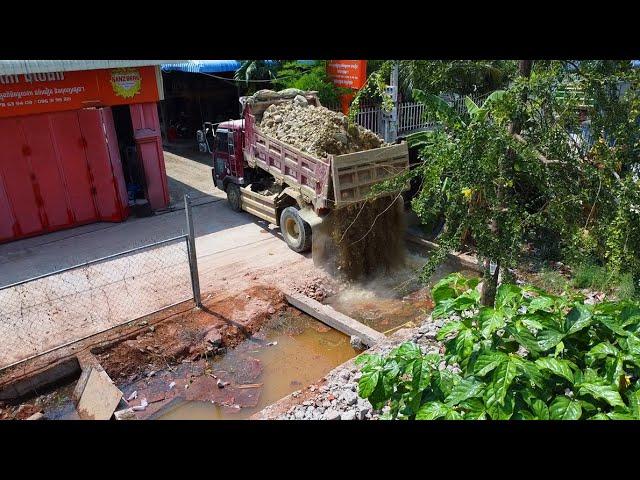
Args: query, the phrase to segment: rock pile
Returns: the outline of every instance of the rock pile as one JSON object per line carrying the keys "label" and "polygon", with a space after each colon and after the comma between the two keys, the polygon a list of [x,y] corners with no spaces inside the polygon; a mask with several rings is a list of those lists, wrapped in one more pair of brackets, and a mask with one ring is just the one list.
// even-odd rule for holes
{"label": "rock pile", "polygon": [[316,275],[297,284],[292,287],[295,292],[302,294],[315,300],[321,302],[328,297],[334,295],[336,292],[336,285],[332,285],[332,281],[322,276]]}
{"label": "rock pile", "polygon": [[325,158],[330,154],[336,155],[357,152],[381,147],[385,144],[376,134],[356,124],[350,124],[347,117],[341,113],[334,112],[324,107],[316,107],[308,103],[304,96],[298,95],[290,102],[270,105],[264,112],[260,127],[263,132],[280,140],[300,150],[321,158]]}

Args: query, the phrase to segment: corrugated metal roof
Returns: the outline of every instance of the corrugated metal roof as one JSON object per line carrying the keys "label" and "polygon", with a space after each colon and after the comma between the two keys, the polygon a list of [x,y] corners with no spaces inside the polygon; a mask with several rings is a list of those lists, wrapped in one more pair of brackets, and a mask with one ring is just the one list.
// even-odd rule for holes
{"label": "corrugated metal roof", "polygon": [[178,71],[193,73],[216,73],[236,71],[242,64],[237,60],[189,60],[184,62],[174,63],[164,63],[161,68],[163,72]]}
{"label": "corrugated metal roof", "polygon": [[178,62],[175,60],[0,60],[0,75],[56,72],[63,71],[72,71],[115,68],[157,65],[170,62]]}

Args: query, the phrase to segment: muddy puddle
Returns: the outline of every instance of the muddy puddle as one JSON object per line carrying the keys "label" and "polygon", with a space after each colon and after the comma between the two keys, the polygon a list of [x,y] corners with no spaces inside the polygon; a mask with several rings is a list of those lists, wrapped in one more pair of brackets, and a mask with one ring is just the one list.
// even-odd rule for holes
{"label": "muddy puddle", "polygon": [[[271,404],[294,391],[302,389],[321,378],[332,369],[358,354],[350,345],[348,337],[328,327],[297,310],[289,309],[282,315],[266,324],[258,333],[218,359],[209,361],[206,369],[210,369],[211,375],[230,384],[221,389],[216,387],[213,393],[219,398],[203,401],[184,401],[177,399],[152,417],[163,420],[246,419]],[[195,381],[189,389],[199,388]]]}
{"label": "muddy puddle", "polygon": [[419,325],[434,307],[430,294],[430,287],[440,279],[453,272],[458,271],[469,276],[478,276],[475,271],[461,270],[451,263],[444,263],[436,272],[427,286],[419,282],[419,273],[427,261],[428,257],[415,253],[409,253],[407,257],[405,268],[393,274],[381,276],[366,282],[352,283],[342,289],[336,294],[327,298],[324,303],[330,305],[336,310],[349,316],[378,331],[389,334],[403,326],[410,327]]}

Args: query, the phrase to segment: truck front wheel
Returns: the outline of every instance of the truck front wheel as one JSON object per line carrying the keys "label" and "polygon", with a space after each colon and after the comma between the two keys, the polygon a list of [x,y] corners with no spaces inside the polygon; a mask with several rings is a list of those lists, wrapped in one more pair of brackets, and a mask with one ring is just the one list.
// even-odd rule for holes
{"label": "truck front wheel", "polygon": [[227,199],[232,210],[239,212],[241,211],[241,193],[239,187],[233,183],[229,183],[226,189]]}
{"label": "truck front wheel", "polygon": [[311,226],[299,216],[298,210],[294,207],[287,207],[282,212],[280,216],[280,228],[283,236],[286,242],[291,249],[299,253],[307,251],[311,248],[312,238],[312,233]]}

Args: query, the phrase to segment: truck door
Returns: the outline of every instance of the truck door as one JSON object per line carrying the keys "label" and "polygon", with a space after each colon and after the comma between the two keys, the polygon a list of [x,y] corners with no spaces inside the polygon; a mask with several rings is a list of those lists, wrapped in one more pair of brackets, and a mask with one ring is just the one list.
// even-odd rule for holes
{"label": "truck door", "polygon": [[213,156],[214,160],[214,174],[216,186],[221,189],[223,189],[223,183],[224,177],[231,174],[229,167],[228,142],[229,132],[225,129],[219,129],[216,131]]}
{"label": "truck door", "polygon": [[235,145],[235,136],[236,132],[234,130],[230,130],[228,136],[228,142],[227,149],[229,157],[229,164],[231,173],[234,177],[238,178],[242,177],[242,172],[237,162],[237,159]]}

